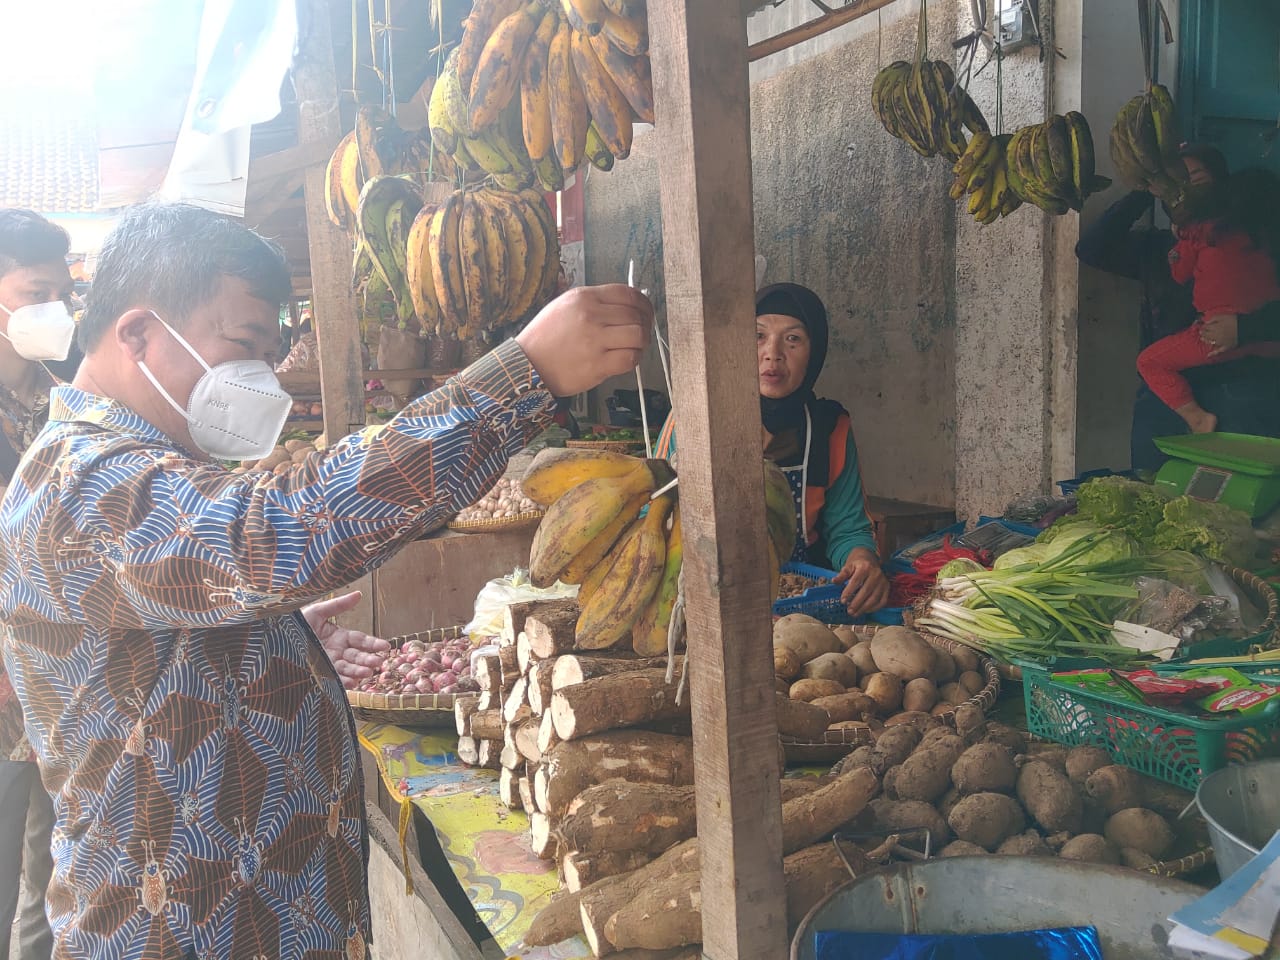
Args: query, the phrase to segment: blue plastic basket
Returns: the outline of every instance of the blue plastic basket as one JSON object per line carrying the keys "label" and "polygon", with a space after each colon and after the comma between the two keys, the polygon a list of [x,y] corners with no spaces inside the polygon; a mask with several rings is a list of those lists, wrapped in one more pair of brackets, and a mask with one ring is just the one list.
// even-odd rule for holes
{"label": "blue plastic basket", "polygon": [[[775,616],[785,616],[791,614],[803,614],[830,624],[850,624],[854,622],[840,600],[844,585],[829,583],[811,587],[798,596],[775,601],[772,608]],[[802,563],[787,563],[782,566],[782,574],[795,574],[806,577],[830,581],[838,574],[834,571]]]}

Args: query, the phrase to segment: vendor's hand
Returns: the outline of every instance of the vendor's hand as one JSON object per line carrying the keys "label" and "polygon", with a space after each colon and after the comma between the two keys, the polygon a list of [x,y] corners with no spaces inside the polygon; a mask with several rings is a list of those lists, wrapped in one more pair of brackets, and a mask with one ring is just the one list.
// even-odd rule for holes
{"label": "vendor's hand", "polygon": [[877,611],[884,607],[888,601],[890,586],[874,553],[866,548],[856,548],[849,555],[844,565],[835,578],[835,582],[846,584],[840,600],[845,604],[850,615],[856,617]]}
{"label": "vendor's hand", "polygon": [[1202,341],[1212,348],[1210,355],[1212,357],[1236,348],[1239,344],[1238,315],[1234,314],[1221,314],[1206,318],[1201,328],[1200,334]]}
{"label": "vendor's hand", "polygon": [[353,689],[376,672],[381,666],[391,646],[387,641],[359,631],[340,626],[332,619],[353,609],[363,596],[359,590],[347,594],[312,604],[303,608],[301,612],[332,662],[345,688]]}
{"label": "vendor's hand", "polygon": [[621,283],[573,288],[545,306],[516,338],[548,389],[557,397],[570,397],[595,387],[610,377],[630,372],[637,364],[649,341],[654,315],[652,303],[639,291]]}

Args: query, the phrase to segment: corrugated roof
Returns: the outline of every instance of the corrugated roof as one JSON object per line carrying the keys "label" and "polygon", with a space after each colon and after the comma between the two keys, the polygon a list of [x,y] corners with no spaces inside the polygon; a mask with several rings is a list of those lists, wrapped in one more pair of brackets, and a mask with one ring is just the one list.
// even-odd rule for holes
{"label": "corrugated roof", "polygon": [[69,94],[34,93],[9,87],[0,97],[0,207],[26,207],[45,214],[96,212],[98,195],[98,145],[96,131],[89,108],[83,100]]}

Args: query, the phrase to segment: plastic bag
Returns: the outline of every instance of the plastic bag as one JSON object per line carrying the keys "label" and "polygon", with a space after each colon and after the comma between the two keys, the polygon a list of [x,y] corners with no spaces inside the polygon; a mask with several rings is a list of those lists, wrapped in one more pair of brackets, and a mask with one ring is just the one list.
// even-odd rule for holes
{"label": "plastic bag", "polygon": [[577,597],[577,586],[558,583],[549,588],[536,588],[529,582],[527,570],[517,569],[511,575],[489,581],[479,593],[476,599],[472,619],[463,629],[473,643],[481,643],[497,637],[501,634],[506,607],[514,602]]}
{"label": "plastic bag", "polygon": [[815,956],[820,960],[1102,960],[1103,956],[1097,930],[1092,926],[993,934],[908,934],[820,931],[815,934]]}

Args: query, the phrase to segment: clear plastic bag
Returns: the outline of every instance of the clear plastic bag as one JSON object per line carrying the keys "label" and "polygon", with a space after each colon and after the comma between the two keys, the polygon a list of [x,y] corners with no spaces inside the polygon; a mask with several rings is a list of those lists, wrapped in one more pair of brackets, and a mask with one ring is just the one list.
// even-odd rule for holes
{"label": "clear plastic bag", "polygon": [[500,636],[506,607],[513,603],[525,601],[577,597],[577,586],[558,583],[549,588],[536,588],[529,582],[527,570],[517,569],[511,575],[489,581],[482,589],[477,596],[471,621],[463,629],[473,643],[483,643]]}

